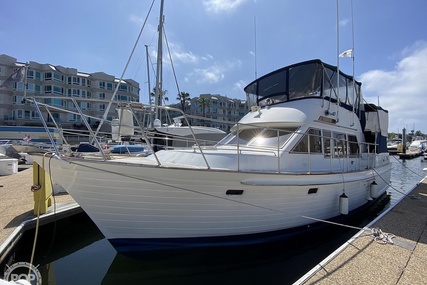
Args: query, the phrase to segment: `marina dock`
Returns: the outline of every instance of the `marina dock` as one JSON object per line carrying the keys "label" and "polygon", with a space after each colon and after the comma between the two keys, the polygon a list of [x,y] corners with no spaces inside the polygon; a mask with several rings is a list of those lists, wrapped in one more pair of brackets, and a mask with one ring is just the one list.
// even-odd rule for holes
{"label": "marina dock", "polygon": [[398,156],[399,154],[399,158],[402,159],[412,159],[420,156],[420,153],[418,152],[408,152],[410,151],[403,153],[397,153]]}
{"label": "marina dock", "polygon": [[[421,183],[416,186],[408,195],[404,197],[392,208],[382,214],[329,256],[296,282],[293,284],[403,284],[426,284],[427,276],[427,183],[425,178]],[[375,228],[380,229],[384,235],[375,240],[370,229]],[[383,236],[389,239],[378,239]]]}
{"label": "marina dock", "polygon": [[[9,250],[19,239],[23,232],[27,229],[35,227],[36,223],[37,217],[34,213],[34,199],[31,187],[33,184],[33,173],[32,166],[26,166],[25,169],[20,171],[15,174],[6,176],[0,176],[0,192],[1,196],[0,219],[0,263]],[[48,212],[40,216],[39,223],[44,224],[82,211],[79,205],[73,200],[69,194],[65,193],[59,193],[54,195],[53,200],[54,204],[49,208]]]}

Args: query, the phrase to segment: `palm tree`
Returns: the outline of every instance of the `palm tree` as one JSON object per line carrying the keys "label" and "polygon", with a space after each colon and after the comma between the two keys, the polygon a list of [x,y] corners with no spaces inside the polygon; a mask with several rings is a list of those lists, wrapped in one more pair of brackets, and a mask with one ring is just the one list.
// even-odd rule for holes
{"label": "palm tree", "polygon": [[[159,99],[159,104],[161,105],[163,104],[161,104],[162,100],[166,102],[170,101],[168,100],[170,99],[166,96],[165,96],[167,92],[167,90],[163,90],[161,93],[161,95]],[[154,87],[152,93],[151,91],[150,95],[152,98],[152,99],[150,99],[153,104],[153,100],[154,98],[154,103],[155,101],[156,91],[156,87]]]}
{"label": "palm tree", "polygon": [[[206,108],[210,107],[209,106],[209,100],[205,98],[198,98],[197,101],[200,105],[202,109],[203,118],[204,117],[206,116]],[[205,125],[205,122],[204,123]]]}
{"label": "palm tree", "polygon": [[178,100],[180,102],[181,106],[183,112],[185,113],[185,104],[186,102],[190,102],[191,101],[190,96],[191,95],[187,92],[180,92],[177,96],[176,100]]}

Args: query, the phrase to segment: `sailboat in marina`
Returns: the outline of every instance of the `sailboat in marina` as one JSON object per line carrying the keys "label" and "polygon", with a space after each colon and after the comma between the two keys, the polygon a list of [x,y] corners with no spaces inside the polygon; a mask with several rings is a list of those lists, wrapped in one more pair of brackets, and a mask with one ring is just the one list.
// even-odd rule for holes
{"label": "sailboat in marina", "polygon": [[[330,220],[355,211],[385,193],[391,173],[391,166],[387,149],[388,112],[375,104],[364,103],[360,83],[334,66],[315,59],[289,65],[264,75],[249,83],[244,90],[253,103],[248,113],[232,127],[230,133],[213,146],[204,146],[195,138],[191,147],[159,150],[145,157],[132,156],[119,158],[71,157],[57,152],[50,155],[32,155],[39,165],[50,165],[46,170],[75,200],[89,216],[117,251],[126,253],[160,248],[241,244],[260,242],[324,220]],[[133,112],[135,118],[141,118],[148,109],[165,110],[169,107],[130,102],[122,104],[122,108]],[[155,150],[154,141],[142,131],[142,135],[151,149]]]}

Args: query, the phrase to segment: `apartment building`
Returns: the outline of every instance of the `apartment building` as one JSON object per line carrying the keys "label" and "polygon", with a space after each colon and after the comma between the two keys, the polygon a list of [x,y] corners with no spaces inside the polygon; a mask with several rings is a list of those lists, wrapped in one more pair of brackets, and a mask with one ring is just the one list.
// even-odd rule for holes
{"label": "apartment building", "polygon": [[[120,80],[103,72],[87,73],[79,71],[75,68],[57,66],[29,61],[25,78],[21,81],[15,82],[5,87],[0,88],[0,124],[16,126],[41,126],[41,121],[39,115],[34,107],[23,101],[24,96],[43,97],[38,99],[45,103],[62,108],[77,110],[71,100],[62,100],[57,97],[73,97],[78,99],[81,108],[84,113],[95,118],[102,118],[108,105],[108,101],[112,96],[115,88],[119,85],[115,100],[139,102],[139,83],[131,79]],[[51,123],[53,118],[63,129],[78,129],[83,126],[79,115],[52,111],[51,116],[48,116],[47,112],[43,110],[43,116],[46,121]],[[0,58],[0,86],[18,69],[25,64],[10,56],[2,54]],[[109,120],[117,117],[114,105],[109,110],[107,118]],[[100,122],[94,119],[88,122],[95,127]],[[24,91],[24,81],[27,85]]]}
{"label": "apartment building", "polygon": [[[199,97],[190,98],[185,104],[185,113],[188,114],[207,118],[213,121],[209,121],[200,119],[190,119],[190,124],[193,125],[205,125],[203,126],[218,128],[224,131],[228,132],[232,126],[240,120],[248,111],[247,100],[233,99],[217,94],[200,94]],[[166,115],[169,117],[162,116],[162,122],[167,121],[175,116],[180,116],[180,113],[176,112],[170,112]],[[178,109],[182,109],[181,104],[175,104],[170,106]]]}
{"label": "apartment building", "polygon": [[[116,78],[103,72],[87,73],[79,71],[75,68],[57,66],[29,61],[25,79],[0,88],[0,125],[8,126],[41,126],[41,120],[34,106],[24,102],[24,96],[36,96],[47,104],[70,110],[77,110],[72,102],[64,98],[72,97],[79,100],[79,106],[86,115],[96,118],[101,118],[104,114],[115,88],[119,85],[115,100],[139,102],[139,83],[131,79],[126,79],[121,82]],[[201,94],[200,96],[189,99],[185,105],[185,113],[215,120],[218,122],[211,122],[206,120],[190,119],[190,125],[202,125],[217,128],[226,131],[249,111],[245,100],[233,99],[217,94]],[[49,126],[54,127],[51,116],[62,129],[86,130],[79,115],[52,111],[49,117],[46,111],[42,110],[43,117]],[[0,86],[15,72],[25,64],[10,56],[4,54],[0,56]],[[171,124],[173,118],[182,114],[177,112],[162,113],[161,119],[162,123]],[[108,111],[107,121],[117,117],[116,106],[113,105]],[[99,124],[99,120],[89,120],[89,124],[94,128]],[[181,110],[182,106],[178,103],[169,105]],[[107,125],[102,131],[112,131]],[[24,91],[24,81],[27,85]]]}

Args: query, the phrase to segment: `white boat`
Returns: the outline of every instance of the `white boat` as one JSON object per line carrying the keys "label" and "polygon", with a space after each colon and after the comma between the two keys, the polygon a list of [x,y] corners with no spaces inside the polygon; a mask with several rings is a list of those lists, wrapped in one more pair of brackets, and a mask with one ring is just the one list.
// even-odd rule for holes
{"label": "white boat", "polygon": [[416,139],[418,140],[413,140],[410,145],[408,149],[409,152],[414,153],[420,154],[420,155],[426,150],[427,146],[427,140],[420,139],[422,140]]}
{"label": "white boat", "polygon": [[174,118],[174,123],[163,127],[158,119],[154,121],[154,127],[150,135],[154,137],[157,137],[155,143],[157,149],[168,148],[191,147],[194,142],[192,137],[195,137],[201,145],[205,146],[214,145],[222,139],[227,135],[227,133],[217,128],[201,126],[186,126],[182,125],[181,118],[177,117],[178,118]]}
{"label": "white boat", "polygon": [[[251,111],[232,127],[231,132],[215,146],[203,147],[199,144],[187,149],[162,150],[145,157],[130,157],[115,159],[92,159],[62,156],[59,152],[52,156],[32,155],[36,162],[47,167],[53,179],[61,185],[87,213],[104,235],[119,252],[146,250],[150,246],[176,246],[257,242],[268,236],[286,232],[324,220],[332,219],[355,210],[384,194],[389,185],[391,169],[387,147],[388,112],[372,104],[364,104],[359,84],[350,76],[340,73],[340,89],[336,86],[337,68],[317,60],[311,60],[282,68],[257,79],[244,88],[249,98],[255,99]],[[145,110],[147,106],[140,103],[129,103],[131,111]]]}
{"label": "white boat", "polygon": [[402,139],[398,138],[394,138],[387,141],[387,148],[389,153],[392,154],[397,154],[397,153],[402,151]]}

